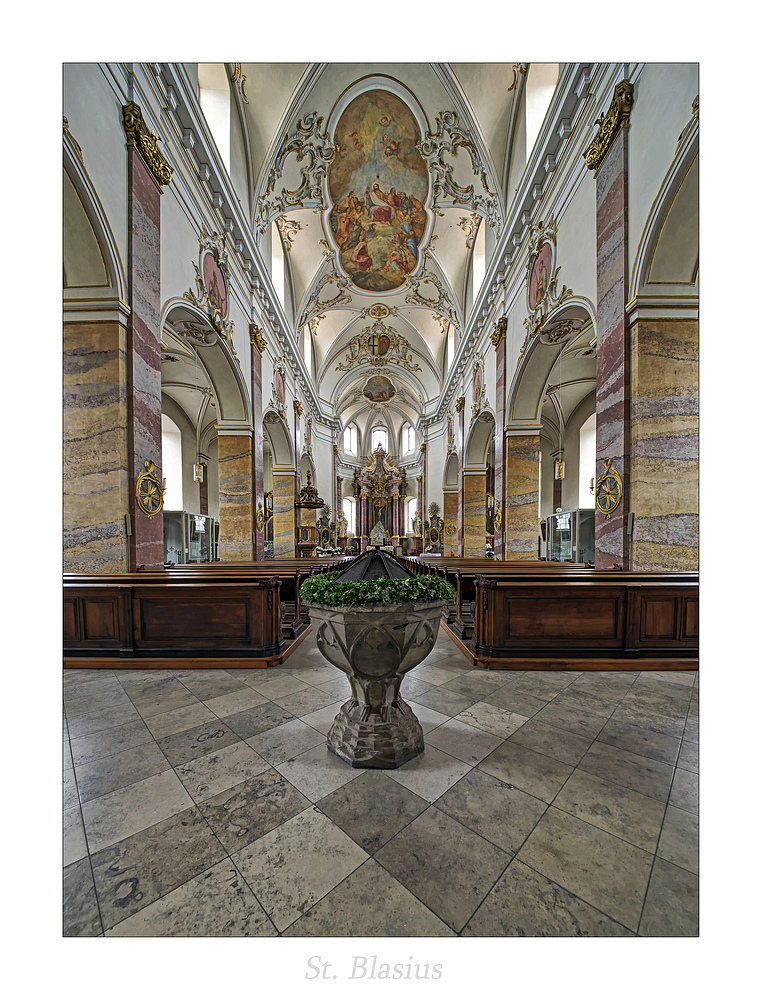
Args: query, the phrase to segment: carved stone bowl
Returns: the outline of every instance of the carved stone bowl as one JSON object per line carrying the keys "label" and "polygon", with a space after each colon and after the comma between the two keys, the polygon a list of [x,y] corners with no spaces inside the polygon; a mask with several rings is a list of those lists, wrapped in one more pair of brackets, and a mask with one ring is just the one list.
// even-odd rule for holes
{"label": "carved stone bowl", "polygon": [[424,660],[436,642],[444,601],[385,605],[341,609],[321,604],[307,604],[321,655],[348,675],[352,697],[341,707],[328,734],[328,748],[356,768],[397,768],[424,750],[423,733],[419,722],[409,705],[400,697],[400,686],[405,674]]}

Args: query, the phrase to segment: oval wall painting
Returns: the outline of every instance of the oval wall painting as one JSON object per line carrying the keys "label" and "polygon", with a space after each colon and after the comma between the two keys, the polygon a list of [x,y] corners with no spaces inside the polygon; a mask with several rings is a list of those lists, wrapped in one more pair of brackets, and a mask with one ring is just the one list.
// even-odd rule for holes
{"label": "oval wall painting", "polygon": [[415,117],[401,98],[384,90],[371,90],[352,100],[340,117],[334,136],[338,149],[329,169],[329,192],[332,206],[329,215],[331,233],[339,250],[340,266],[356,286],[366,291],[389,291],[400,287],[417,267],[428,220],[425,207],[429,183],[427,166],[417,147],[421,135]]}
{"label": "oval wall painting", "polygon": [[366,384],[362,394],[373,403],[386,402],[392,399],[396,392],[395,388],[387,377],[379,375],[370,377]]}
{"label": "oval wall painting", "polygon": [[529,283],[529,306],[534,311],[542,301],[547,293],[552,262],[552,246],[545,242],[538,252],[531,273]]}
{"label": "oval wall painting", "polygon": [[227,313],[227,291],[224,276],[212,253],[208,252],[204,257],[203,264],[203,279],[210,303],[219,310],[223,320]]}

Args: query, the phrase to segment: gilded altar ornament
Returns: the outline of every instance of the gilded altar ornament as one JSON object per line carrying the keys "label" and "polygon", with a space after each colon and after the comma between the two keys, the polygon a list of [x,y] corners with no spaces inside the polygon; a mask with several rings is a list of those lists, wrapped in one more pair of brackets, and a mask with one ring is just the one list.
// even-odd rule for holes
{"label": "gilded altar ornament", "polygon": [[151,519],[163,508],[163,490],[161,482],[155,472],[155,463],[151,460],[145,460],[144,465],[144,470],[139,474],[136,485],[136,498],[138,507]]}
{"label": "gilded altar ornament", "polygon": [[595,124],[600,126],[599,130],[590,146],[583,153],[587,167],[594,170],[599,168],[616,138],[623,129],[629,127],[629,122],[633,101],[633,86],[627,79],[617,85],[609,110],[606,115],[598,119]]}
{"label": "gilded altar ornament", "polygon": [[264,355],[267,345],[261,330],[256,323],[251,322],[249,326],[250,339],[250,343],[255,346],[256,346],[260,353]]}
{"label": "gilded altar ornament", "polygon": [[500,502],[496,500],[496,507],[495,512],[493,518],[494,527],[496,532],[500,532],[502,525],[502,514],[500,508]]}
{"label": "gilded altar ornament", "polygon": [[609,519],[621,502],[623,493],[623,486],[621,478],[618,472],[611,468],[612,459],[605,459],[605,467],[603,472],[596,482],[595,499],[596,507],[605,515],[605,519]]}
{"label": "gilded altar ornament", "polygon": [[256,526],[257,530],[260,534],[264,534],[266,525],[266,519],[261,500],[258,504],[256,518]]}
{"label": "gilded altar ornament", "polygon": [[455,412],[460,413],[464,410],[465,404],[465,396],[460,396],[457,400],[455,406]]}
{"label": "gilded altar ornament", "polygon": [[296,416],[301,416],[303,413],[303,407],[301,403],[298,399],[293,399],[293,405],[294,411]]}
{"label": "gilded altar ornament", "polygon": [[166,185],[170,183],[173,169],[158,149],[158,137],[145,125],[140,107],[133,101],[123,106],[123,122],[127,137],[127,145],[135,147],[159,185]]}

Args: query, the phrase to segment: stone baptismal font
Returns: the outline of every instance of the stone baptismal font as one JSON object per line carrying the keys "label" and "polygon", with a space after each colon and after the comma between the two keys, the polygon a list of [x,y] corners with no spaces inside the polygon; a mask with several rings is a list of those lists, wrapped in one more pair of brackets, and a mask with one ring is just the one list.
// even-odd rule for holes
{"label": "stone baptismal font", "polygon": [[[356,592],[365,593],[364,606],[333,606],[305,596],[319,651],[328,661],[346,673],[349,679],[352,697],[341,706],[327,737],[328,748],[352,766],[360,768],[396,768],[424,751],[423,733],[419,722],[409,705],[401,698],[400,687],[406,673],[422,662],[431,651],[436,641],[448,584],[440,578],[412,576],[400,561],[377,547],[354,560],[333,582],[337,584],[357,583]],[[388,595],[393,588],[385,586],[384,582],[409,580],[413,598],[388,604]],[[367,604],[376,592],[384,603]],[[432,600],[434,590],[443,595]]]}

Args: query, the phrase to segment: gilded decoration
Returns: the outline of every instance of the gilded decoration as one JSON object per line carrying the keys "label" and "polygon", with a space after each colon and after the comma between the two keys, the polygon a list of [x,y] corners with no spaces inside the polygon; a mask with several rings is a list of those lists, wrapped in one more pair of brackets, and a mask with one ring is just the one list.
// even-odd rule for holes
{"label": "gilded decoration", "polygon": [[368,292],[398,289],[418,267],[421,244],[429,221],[425,205],[429,189],[428,170],[419,150],[420,132],[413,112],[399,96],[380,89],[374,89],[357,96],[341,114],[334,135],[337,153],[328,169],[328,190],[331,203],[328,219],[331,233],[338,249],[338,265],[356,287]]}
{"label": "gilded decoration", "polygon": [[605,519],[609,519],[611,515],[617,508],[622,500],[623,490],[622,480],[617,470],[612,468],[612,459],[608,458],[605,462],[604,471],[596,482],[595,495],[596,508],[604,514]]}
{"label": "gilded decoration", "polygon": [[350,339],[348,343],[348,352],[343,362],[336,366],[336,371],[348,371],[355,367],[365,364],[370,364],[379,367],[389,364],[400,365],[410,372],[421,371],[420,365],[414,362],[412,353],[408,340],[387,326],[379,319],[370,327]]}
{"label": "gilded decoration", "polygon": [[145,460],[143,471],[139,474],[136,484],[136,499],[138,507],[150,519],[161,511],[163,504],[163,488],[155,470],[155,463],[151,460]]}
{"label": "gilded decoration", "polygon": [[610,107],[606,115],[598,119],[595,124],[599,126],[599,130],[589,147],[583,153],[587,167],[594,170],[599,168],[616,138],[622,130],[629,127],[630,115],[633,103],[633,86],[627,79],[617,85]]}
{"label": "gilded decoration", "polygon": [[133,101],[123,106],[123,122],[127,137],[127,145],[135,147],[159,185],[168,185],[171,180],[173,169],[158,149],[158,138],[145,124],[140,107]]}
{"label": "gilded decoration", "polygon": [[260,352],[263,356],[267,347],[267,343],[260,329],[257,324],[252,322],[249,327],[250,339],[251,344],[257,347]]}
{"label": "gilded decoration", "polygon": [[472,419],[476,418],[478,415],[488,404],[486,397],[486,389],[484,383],[484,364],[482,358],[476,357],[473,370],[473,383],[472,394],[473,398],[472,411]]}
{"label": "gilded decoration", "polygon": [[282,364],[275,367],[273,382],[271,383],[272,389],[272,393],[271,398],[268,404],[268,408],[275,410],[282,418],[286,419],[286,413],[285,398],[286,394],[285,383],[285,370]]}
{"label": "gilded decoration", "polygon": [[294,411],[296,416],[300,416],[304,413],[302,403],[298,399],[293,399],[293,405]]}
{"label": "gilded decoration", "polygon": [[460,396],[457,400],[455,406],[455,412],[459,414],[459,413],[463,412],[465,405],[465,396]]}
{"label": "gilded decoration", "polygon": [[507,317],[502,317],[496,322],[494,330],[490,337],[491,342],[496,351],[497,350],[501,342],[505,339],[507,330]]}
{"label": "gilded decoration", "polygon": [[259,501],[257,506],[256,523],[257,531],[261,534],[265,534],[266,522],[265,515],[261,501]]}
{"label": "gilded decoration", "polygon": [[529,242],[529,255],[527,265],[527,304],[530,314],[524,322],[527,332],[518,356],[523,355],[531,340],[540,333],[549,313],[574,293],[565,286],[558,288],[558,277],[562,267],[556,265],[556,243],[557,227],[552,217],[547,223],[540,221],[532,226]]}
{"label": "gilded decoration", "polygon": [[227,319],[229,270],[225,234],[209,233],[203,227],[199,240],[199,263],[192,262],[196,277],[196,288],[185,292],[184,296],[206,313],[214,330],[227,341],[236,357],[233,339],[234,322]]}

